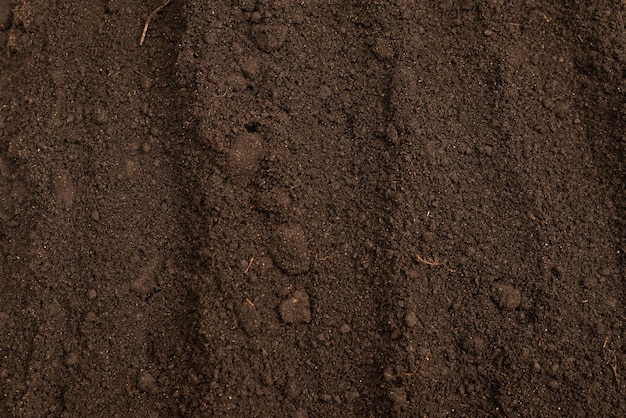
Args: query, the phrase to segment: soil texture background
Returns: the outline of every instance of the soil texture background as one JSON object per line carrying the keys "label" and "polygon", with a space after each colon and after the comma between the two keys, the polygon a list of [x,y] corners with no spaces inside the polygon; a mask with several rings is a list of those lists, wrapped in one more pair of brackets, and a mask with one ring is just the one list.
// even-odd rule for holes
{"label": "soil texture background", "polygon": [[0,0],[0,417],[209,417],[626,416],[626,61],[625,2],[602,0],[367,1],[201,0],[145,1],[117,0]]}

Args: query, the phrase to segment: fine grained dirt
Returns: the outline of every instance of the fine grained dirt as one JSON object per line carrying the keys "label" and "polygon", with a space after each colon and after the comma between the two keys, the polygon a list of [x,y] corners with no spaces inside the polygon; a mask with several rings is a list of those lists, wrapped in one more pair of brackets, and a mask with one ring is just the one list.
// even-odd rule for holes
{"label": "fine grained dirt", "polygon": [[371,1],[173,0],[152,17],[144,44],[138,44],[147,18],[162,2],[106,1],[0,0],[0,417],[135,417],[290,416],[294,417],[465,416],[622,416],[626,414],[625,270],[626,230],[626,38],[623,1]]}

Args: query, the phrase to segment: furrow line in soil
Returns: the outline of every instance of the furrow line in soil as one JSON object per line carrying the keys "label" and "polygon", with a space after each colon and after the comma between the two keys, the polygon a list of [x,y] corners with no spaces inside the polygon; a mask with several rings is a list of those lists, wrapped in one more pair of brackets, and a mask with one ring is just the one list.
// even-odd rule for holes
{"label": "furrow line in soil", "polygon": [[178,37],[184,27],[179,5],[173,4],[153,22],[143,47],[138,45],[141,29],[153,6],[118,2],[86,1],[63,4],[49,1],[27,0],[14,4],[3,61],[2,77],[10,77],[3,100],[2,117],[4,128],[0,161],[3,178],[11,178],[2,208],[3,247],[2,316],[3,323],[1,381],[3,397],[0,403],[3,416],[171,416],[179,413],[177,403],[186,403],[184,389],[177,390],[187,379],[186,357],[193,337],[195,308],[185,285],[180,259],[186,245],[179,186],[168,143],[180,130],[175,71]]}
{"label": "furrow line in soil", "polygon": [[200,331],[204,339],[204,354],[197,363],[198,379],[207,384],[198,413],[213,415],[266,415],[272,411],[284,416],[338,416],[389,415],[391,403],[385,390],[380,390],[385,349],[383,316],[388,266],[387,144],[381,129],[387,114],[387,62],[375,59],[367,40],[372,17],[358,2],[347,2],[344,8],[326,8],[320,4],[242,4],[221,1],[209,3],[190,2],[187,11],[188,29],[179,58],[182,79],[195,96],[190,113],[195,125],[195,138],[179,144],[198,209],[192,222],[200,263],[195,289],[201,304]]}

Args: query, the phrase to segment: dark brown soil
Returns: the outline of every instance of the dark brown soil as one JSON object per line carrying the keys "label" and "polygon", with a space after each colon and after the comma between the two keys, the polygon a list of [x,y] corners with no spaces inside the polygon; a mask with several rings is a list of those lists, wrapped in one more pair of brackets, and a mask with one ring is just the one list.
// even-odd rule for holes
{"label": "dark brown soil", "polygon": [[209,417],[626,416],[626,38],[624,1],[387,1],[173,0],[151,18],[144,44],[139,43],[146,19],[163,1],[97,0],[0,0],[0,417]]}

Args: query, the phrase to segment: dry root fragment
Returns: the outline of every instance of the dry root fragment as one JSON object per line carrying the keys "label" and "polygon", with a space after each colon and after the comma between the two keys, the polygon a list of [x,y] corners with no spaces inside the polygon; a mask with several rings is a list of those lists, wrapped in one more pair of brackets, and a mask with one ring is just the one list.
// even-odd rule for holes
{"label": "dry root fragment", "polygon": [[159,12],[169,4],[172,0],[166,0],[162,5],[158,7],[150,14],[146,20],[140,40],[139,45],[141,45],[144,43],[148,28],[151,21]]}

